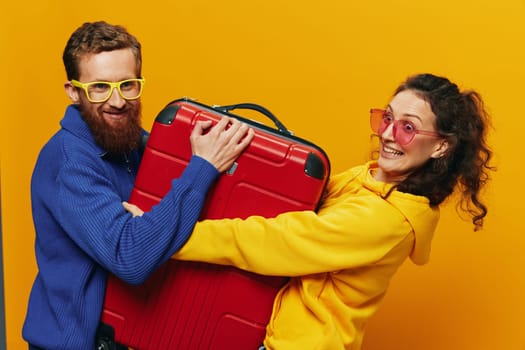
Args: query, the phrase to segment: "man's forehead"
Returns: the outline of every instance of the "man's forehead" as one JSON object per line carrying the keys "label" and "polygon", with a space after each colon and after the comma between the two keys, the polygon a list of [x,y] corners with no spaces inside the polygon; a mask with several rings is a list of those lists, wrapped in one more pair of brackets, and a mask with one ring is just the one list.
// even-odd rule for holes
{"label": "man's forehead", "polygon": [[93,80],[116,81],[131,78],[136,78],[138,73],[139,75],[137,61],[130,48],[116,50],[99,52],[100,53],[88,53],[81,56],[79,60],[79,76],[81,80]]}

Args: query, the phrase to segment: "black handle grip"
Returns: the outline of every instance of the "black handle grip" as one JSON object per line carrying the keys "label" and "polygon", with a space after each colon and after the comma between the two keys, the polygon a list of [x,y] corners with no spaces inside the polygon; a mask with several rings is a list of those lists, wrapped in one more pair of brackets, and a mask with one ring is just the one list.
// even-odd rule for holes
{"label": "black handle grip", "polygon": [[287,129],[284,125],[276,116],[263,106],[257,104],[251,103],[238,103],[240,104],[235,104],[223,106],[213,106],[213,108],[223,112],[227,112],[231,111],[235,109],[245,109],[254,110],[266,116],[271,119],[279,131],[293,136],[293,133]]}

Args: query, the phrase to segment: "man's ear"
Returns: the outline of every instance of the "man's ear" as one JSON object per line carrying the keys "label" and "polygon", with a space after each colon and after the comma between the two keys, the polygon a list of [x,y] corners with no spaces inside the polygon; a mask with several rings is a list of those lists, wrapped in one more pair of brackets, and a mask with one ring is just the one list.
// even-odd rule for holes
{"label": "man's ear", "polygon": [[78,89],[76,89],[69,81],[65,83],[64,86],[66,93],[74,104],[79,104],[80,102],[79,93]]}
{"label": "man's ear", "polygon": [[449,144],[447,140],[446,139],[442,139],[437,145],[435,151],[432,153],[431,158],[440,158],[444,156],[447,152],[449,148]]}

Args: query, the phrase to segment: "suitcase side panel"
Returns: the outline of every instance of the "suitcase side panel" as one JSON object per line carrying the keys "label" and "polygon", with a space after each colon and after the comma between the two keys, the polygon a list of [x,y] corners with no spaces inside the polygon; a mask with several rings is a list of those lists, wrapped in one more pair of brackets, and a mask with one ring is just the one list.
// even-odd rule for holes
{"label": "suitcase side panel", "polygon": [[[170,260],[142,286],[128,286],[110,275],[102,321],[114,326],[117,342],[138,350],[145,349],[227,349],[240,350],[259,347],[264,337],[266,325],[270,317],[275,295],[288,279],[258,275],[223,266]],[[293,138],[284,137],[254,125],[255,137],[251,144],[237,160],[234,169],[220,177],[208,194],[201,218],[246,217],[254,214],[272,217],[289,210],[315,210],[322,196],[328,177],[330,166],[326,155],[317,148]],[[173,179],[181,175],[191,156],[189,137],[197,120],[212,120],[215,124],[221,117],[220,113],[194,104],[180,101],[162,111],[153,126],[131,196],[130,201],[146,211],[159,202],[169,189]]]}
{"label": "suitcase side panel", "polygon": [[[235,163],[235,170],[220,177],[207,198],[213,198],[213,203],[207,203],[203,211],[202,217],[211,218],[234,217],[245,217],[255,214],[273,217],[282,211],[316,209],[323,192],[330,166],[325,154],[307,144],[297,144],[294,140],[269,133],[264,130],[254,128],[255,136],[251,144]],[[172,183],[166,179],[177,178],[187,165],[191,156],[191,147],[188,142],[191,131],[197,120],[210,120],[217,122],[221,115],[202,111],[191,105],[185,105],[171,110],[177,113],[167,124],[155,122],[147,145],[132,195],[131,200],[143,205],[142,210],[150,210],[153,198],[136,198],[152,196],[159,200],[166,194]],[[232,193],[227,199],[219,193]],[[278,203],[283,203],[283,208]]]}

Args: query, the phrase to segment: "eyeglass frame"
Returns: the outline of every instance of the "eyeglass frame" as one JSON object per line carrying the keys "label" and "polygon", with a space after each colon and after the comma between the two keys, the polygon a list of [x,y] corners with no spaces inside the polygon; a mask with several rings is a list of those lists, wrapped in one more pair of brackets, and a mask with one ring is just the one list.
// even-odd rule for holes
{"label": "eyeglass frame", "polygon": [[[373,132],[379,135],[383,133],[387,129],[389,125],[393,125],[392,133],[394,138],[399,144],[404,146],[409,144],[413,141],[416,134],[419,134],[439,138],[445,137],[440,133],[435,131],[421,130],[416,127],[413,123],[409,122],[413,127],[413,131],[409,133],[402,131],[406,135],[410,135],[410,139],[406,142],[403,143],[399,141],[397,136],[398,126],[404,120],[396,120],[391,112],[393,121],[386,125],[385,129],[381,133],[379,130],[383,122],[385,114],[390,113],[384,109],[375,108],[371,108],[370,111],[370,126]],[[373,116],[380,112],[382,115],[381,120],[378,126],[377,130],[375,130],[372,124]]]}
{"label": "eyeglass frame", "polygon": [[[115,88],[116,88],[119,94],[124,100],[128,101],[135,100],[141,97],[145,80],[144,78],[132,78],[116,82],[100,81],[94,81],[86,83],[83,83],[77,80],[73,79],[70,81],[71,85],[75,87],[80,88],[84,91],[89,102],[94,103],[103,103],[109,100],[111,97]],[[88,88],[94,84],[106,84],[110,86],[110,90],[107,97],[105,99],[97,100],[93,100],[90,98]],[[140,84],[140,88],[139,92],[137,96],[131,98],[124,96],[121,90],[121,84],[131,81],[138,81]]]}

